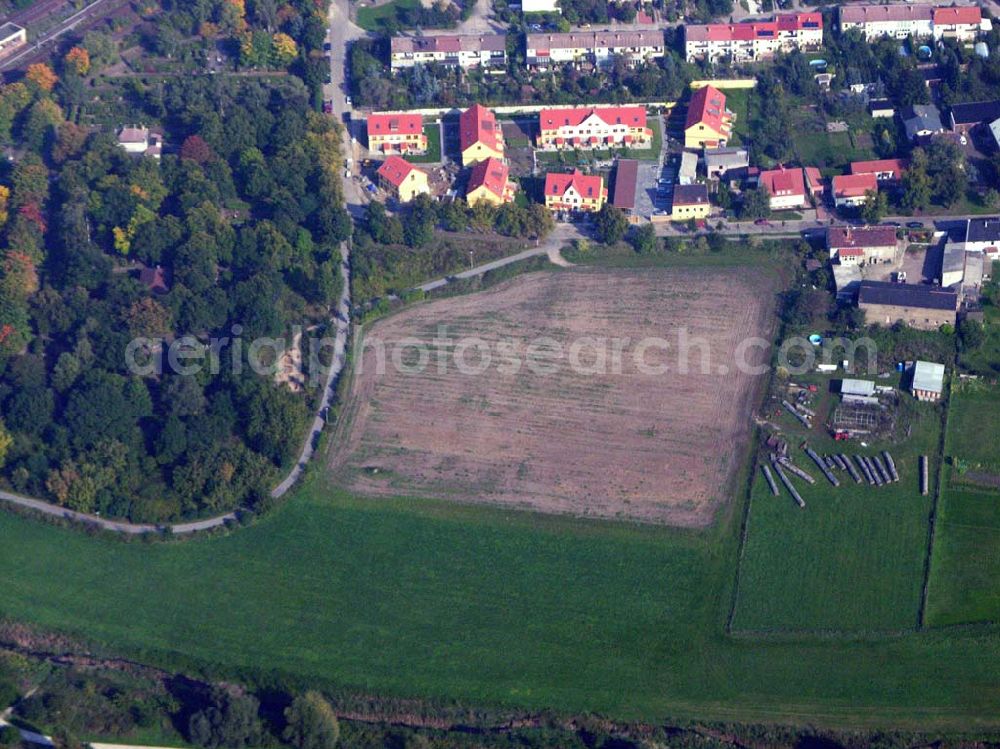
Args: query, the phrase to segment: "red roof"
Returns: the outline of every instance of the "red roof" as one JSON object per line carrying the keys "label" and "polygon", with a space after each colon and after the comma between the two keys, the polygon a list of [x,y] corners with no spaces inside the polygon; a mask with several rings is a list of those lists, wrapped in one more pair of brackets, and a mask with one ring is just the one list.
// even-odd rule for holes
{"label": "red roof", "polygon": [[759,176],[759,183],[766,188],[771,196],[782,196],[799,195],[805,198],[805,183],[802,169],[797,167],[791,168],[782,167],[776,170],[763,171]]}
{"label": "red roof", "polygon": [[722,132],[725,124],[726,108],[726,97],[721,91],[709,85],[695,91],[692,95],[688,108],[685,130],[699,123],[704,124],[717,132]]}
{"label": "red roof", "polygon": [[897,178],[901,176],[908,168],[909,162],[907,159],[883,159],[879,160],[873,160],[852,162],[850,165],[850,172],[855,175],[872,173],[871,174],[887,172],[892,172],[893,176]]}
{"label": "red roof", "polygon": [[574,170],[571,174],[559,173],[550,173],[546,174],[545,191],[545,196],[563,196],[571,186],[578,194],[585,198],[599,198],[603,193],[603,181],[601,177],[596,175],[585,175],[578,170]]}
{"label": "red roof", "polygon": [[982,20],[982,15],[980,7],[976,6],[965,6],[961,7],[939,7],[934,9],[933,14],[933,23],[936,25],[955,25],[959,24],[970,25],[979,25]]}
{"label": "red roof", "polygon": [[848,226],[832,226],[827,229],[826,240],[828,249],[835,249],[841,254],[846,253],[851,254],[852,249],[862,253],[865,248],[880,247],[893,247],[897,244],[895,227],[879,225],[875,226],[856,227]]}
{"label": "red roof", "polygon": [[409,135],[423,133],[422,115],[417,114],[394,114],[371,114],[367,120],[368,136],[374,135],[405,134]]}
{"label": "red roof", "polygon": [[377,172],[379,176],[398,188],[412,171],[421,171],[400,156],[392,155],[387,158],[379,168]]}
{"label": "red roof", "polygon": [[847,257],[854,256],[862,256],[865,254],[865,250],[861,248],[844,248],[839,250],[838,251],[838,255]]}
{"label": "red roof", "polygon": [[491,157],[477,163],[472,167],[466,191],[468,194],[483,186],[498,197],[503,198],[505,190],[509,180],[509,168],[499,159]]}
{"label": "red roof", "polygon": [[492,111],[478,104],[474,105],[460,114],[459,122],[460,148],[463,152],[469,147],[479,142],[495,151],[500,151],[501,130]]}
{"label": "red roof", "polygon": [[626,125],[630,127],[646,127],[646,109],[641,106],[624,106],[620,107],[543,109],[539,112],[540,130],[553,130],[566,126],[574,127],[578,126],[591,115],[595,115],[607,125]]}
{"label": "red roof", "polygon": [[804,171],[806,181],[811,192],[816,193],[823,193],[823,180],[822,175],[819,169],[815,167],[805,167]]}
{"label": "red roof", "polygon": [[877,191],[877,179],[873,173],[866,173],[862,174],[842,175],[833,176],[832,185],[835,197],[841,198],[860,197],[864,195],[868,190]]}
{"label": "red roof", "polygon": [[773,20],[734,24],[689,25],[685,27],[685,38],[689,41],[751,41],[755,39],[777,38],[780,32],[794,32],[805,29],[823,29],[822,13],[794,13],[777,15]]}

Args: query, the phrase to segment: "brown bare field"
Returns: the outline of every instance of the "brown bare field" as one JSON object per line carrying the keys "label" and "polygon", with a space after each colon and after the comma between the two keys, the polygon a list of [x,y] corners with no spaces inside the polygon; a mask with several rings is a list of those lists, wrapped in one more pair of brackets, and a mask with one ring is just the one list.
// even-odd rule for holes
{"label": "brown bare field", "polygon": [[[578,269],[525,275],[481,293],[422,304],[381,321],[365,332],[351,391],[332,450],[331,468],[337,481],[361,494],[415,496],[518,507],[538,511],[692,526],[708,525],[727,495],[745,452],[758,376],[735,371],[737,343],[753,335],[770,339],[776,282],[746,269],[609,271]],[[488,344],[491,360],[487,368],[480,348],[466,348],[462,362],[482,374],[459,372],[457,341],[471,335]],[[688,373],[681,373],[678,330],[685,327],[691,342]],[[529,357],[528,343],[544,338],[542,350],[552,355],[555,340],[563,349],[561,358]],[[429,364],[417,373],[419,355],[414,347],[392,347],[407,338],[425,342]],[[636,359],[637,343],[653,336],[667,341],[672,349],[647,348],[641,360]],[[574,360],[570,347],[583,337],[606,340],[606,345],[581,345]],[[622,339],[619,371],[614,367],[614,338]],[[756,365],[767,355],[754,348],[746,359]],[[708,367],[704,368],[699,339],[708,343]],[[380,345],[386,350],[384,372],[378,366]],[[598,367],[598,348],[605,351],[606,366]],[[407,370],[393,367],[393,349]],[[444,325],[449,341],[434,343]],[[669,371],[647,371],[665,364]]]}

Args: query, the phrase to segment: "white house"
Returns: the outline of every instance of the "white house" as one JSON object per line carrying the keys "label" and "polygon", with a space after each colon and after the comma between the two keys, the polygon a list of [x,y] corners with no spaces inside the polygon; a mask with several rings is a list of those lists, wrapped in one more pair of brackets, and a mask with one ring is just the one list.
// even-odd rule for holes
{"label": "white house", "polygon": [[120,129],[117,135],[118,144],[128,153],[136,155],[147,155],[159,159],[162,152],[162,135],[152,131],[147,127],[128,126]]}

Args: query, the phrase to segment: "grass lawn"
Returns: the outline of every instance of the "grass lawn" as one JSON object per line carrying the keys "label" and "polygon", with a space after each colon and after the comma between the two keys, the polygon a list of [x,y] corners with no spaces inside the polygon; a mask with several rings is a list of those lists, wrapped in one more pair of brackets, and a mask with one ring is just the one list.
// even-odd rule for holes
{"label": "grass lawn", "polygon": [[[977,487],[965,482],[953,465],[949,470],[950,480],[945,489],[937,522],[928,603],[928,621],[935,625],[990,621],[1000,621],[1000,491]],[[956,385],[952,392],[946,452],[950,459],[960,461],[973,469],[983,467],[991,474],[1000,473],[1000,446],[992,437],[1000,428],[1000,387],[977,384]]]}
{"label": "grass lawn", "polygon": [[177,669],[204,664],[227,673],[298,677],[323,686],[525,707],[596,711],[621,718],[693,717],[837,725],[982,726],[1000,724],[1000,693],[996,688],[1000,643],[994,635],[925,633],[871,642],[802,639],[793,643],[726,638],[722,629],[730,597],[738,511],[705,532],[580,521],[426,501],[353,499],[313,479],[288,503],[255,526],[227,537],[153,545],[91,537],[0,513],[0,536],[9,570],[0,609],[5,616],[87,636],[130,654]]}
{"label": "grass lawn", "polygon": [[798,130],[793,130],[794,147],[802,163],[835,173],[842,173],[851,161],[872,159],[876,156],[870,148],[856,146],[851,134],[846,132],[809,132]]}
{"label": "grass lawn", "polygon": [[1000,493],[948,487],[945,491],[937,523],[931,570],[927,615],[929,623],[934,626],[1000,620]]}
{"label": "grass lawn", "polygon": [[390,2],[376,6],[368,6],[357,8],[356,15],[356,22],[358,26],[367,31],[382,31],[387,23],[395,20],[398,10],[415,10],[421,7],[421,0],[393,0]]}
{"label": "grass lawn", "polygon": [[433,122],[424,125],[424,133],[427,137],[428,141],[428,148],[426,154],[418,156],[407,155],[406,159],[412,163],[439,163],[442,159],[441,132],[439,123]]}
{"label": "grass lawn", "polygon": [[753,89],[732,89],[724,91],[726,98],[726,107],[736,115],[733,127],[733,136],[728,145],[735,146],[746,143],[749,136],[749,102]]}
{"label": "grass lawn", "polygon": [[[741,562],[739,595],[733,624],[735,629],[779,631],[786,630],[828,630],[864,632],[909,629],[917,626],[926,555],[931,497],[921,497],[918,482],[918,455],[936,453],[940,431],[940,410],[907,400],[914,407],[911,415],[912,435],[903,445],[873,443],[866,449],[854,443],[835,443],[817,422],[810,433],[795,428],[781,415],[779,419],[788,437],[792,459],[817,480],[815,486],[791,476],[807,506],[800,510],[782,486],[779,498],[772,496],[762,475],[755,476],[744,556]],[[817,452],[874,455],[878,449],[890,449],[901,476],[900,482],[879,488],[856,484],[846,473],[835,471],[841,486],[834,488],[798,446],[805,438]]]}
{"label": "grass lawn", "polygon": [[537,158],[540,163],[553,165],[564,164],[570,167],[589,164],[589,162],[614,158],[628,158],[642,160],[657,160],[662,148],[662,133],[659,119],[651,117],[647,122],[653,134],[650,147],[646,149],[632,149],[628,148],[591,150],[567,150],[554,152],[548,151],[537,151]]}

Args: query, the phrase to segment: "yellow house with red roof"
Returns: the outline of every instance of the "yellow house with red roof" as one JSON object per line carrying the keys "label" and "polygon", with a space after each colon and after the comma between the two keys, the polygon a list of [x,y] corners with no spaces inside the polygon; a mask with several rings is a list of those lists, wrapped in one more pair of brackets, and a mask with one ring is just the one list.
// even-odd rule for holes
{"label": "yellow house with red roof", "polygon": [[414,199],[417,195],[430,193],[428,174],[422,170],[414,166],[399,156],[392,155],[388,157],[378,169],[377,174],[380,186],[402,203],[408,202]]}
{"label": "yellow house with red roof", "polygon": [[516,186],[509,178],[509,167],[500,160],[494,157],[475,163],[471,171],[466,191],[466,201],[471,206],[483,201],[495,206],[514,201]]}
{"label": "yellow house with red roof", "polygon": [[642,148],[648,147],[652,137],[652,131],[647,125],[646,109],[641,106],[621,106],[623,107],[569,108],[543,109],[539,114],[539,133],[537,144],[539,149],[599,149],[624,146]]}
{"label": "yellow house with red roof", "polygon": [[688,108],[685,126],[685,148],[720,148],[726,146],[732,134],[733,113],[726,109],[726,97],[722,92],[711,86],[705,86],[693,92]]}
{"label": "yellow house with red roof", "polygon": [[501,128],[493,112],[478,103],[460,114],[459,123],[459,138],[463,166],[468,166],[490,158],[504,160],[504,141]]}
{"label": "yellow house with red roof", "polygon": [[552,211],[593,212],[599,211],[606,201],[609,194],[600,175],[585,175],[577,169],[570,174],[560,173],[547,173],[544,192],[546,208]]}

